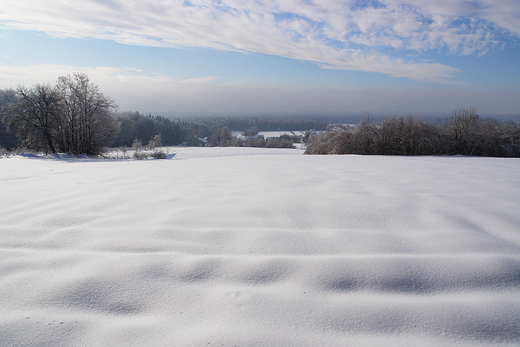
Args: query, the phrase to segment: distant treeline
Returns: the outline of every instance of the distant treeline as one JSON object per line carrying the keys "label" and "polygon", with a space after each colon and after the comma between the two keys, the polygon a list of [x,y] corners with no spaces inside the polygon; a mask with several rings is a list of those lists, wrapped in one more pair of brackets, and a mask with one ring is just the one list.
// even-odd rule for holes
{"label": "distant treeline", "polygon": [[256,128],[260,131],[304,131],[312,129],[321,130],[325,130],[329,123],[322,119],[318,116],[309,118],[296,116],[264,117],[245,117],[238,116],[234,117],[222,117],[192,118],[185,120],[192,124],[198,124],[212,132],[216,129],[220,129],[226,127],[233,131],[242,131],[251,128]]}
{"label": "distant treeline", "polygon": [[144,145],[157,135],[161,135],[162,145],[178,145],[189,141],[194,138],[207,138],[207,146],[246,146],[263,147],[274,146],[274,142],[269,144],[264,139],[250,139],[244,140],[232,139],[231,131],[239,131],[252,135],[259,131],[303,131],[312,129],[319,130],[325,130],[328,125],[325,121],[294,117],[272,117],[268,118],[260,117],[224,117],[175,120],[159,116],[143,115],[138,112],[126,112],[114,114],[120,126],[111,147],[131,146],[135,139],[140,140]]}
{"label": "distant treeline", "polygon": [[433,123],[414,117],[390,117],[379,123],[373,123],[368,119],[363,120],[355,127],[343,126],[329,127],[329,129],[310,139],[307,145],[306,154],[352,154],[375,155],[458,155],[504,157],[520,157],[520,123],[502,122],[491,119],[483,119],[477,115],[475,108],[461,108],[453,111],[448,120],[440,122]]}

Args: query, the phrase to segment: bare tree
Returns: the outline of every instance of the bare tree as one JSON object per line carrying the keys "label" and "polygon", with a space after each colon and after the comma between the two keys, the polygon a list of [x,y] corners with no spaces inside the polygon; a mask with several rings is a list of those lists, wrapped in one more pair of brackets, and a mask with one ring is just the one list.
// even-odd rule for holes
{"label": "bare tree", "polygon": [[110,144],[116,131],[116,123],[109,111],[116,106],[113,101],[101,93],[98,87],[91,82],[87,75],[77,73],[72,76],[60,76],[56,86],[52,87],[48,84],[37,84],[30,88],[20,87],[16,90],[19,99],[10,110],[8,118],[10,127],[16,127],[18,136],[24,145],[30,148],[52,153],[59,151],[76,154],[99,155],[104,147]]}
{"label": "bare tree", "polygon": [[448,135],[452,137],[454,150],[454,154],[472,155],[479,141],[479,129],[481,122],[475,108],[471,107],[472,108],[461,108],[453,110],[450,116],[450,122],[448,122],[446,131]]}
{"label": "bare tree", "polygon": [[3,148],[11,149],[17,147],[19,144],[16,134],[16,127],[8,128],[8,116],[14,105],[18,100],[15,90],[11,89],[0,90],[0,148],[5,147]]}
{"label": "bare tree", "polygon": [[116,131],[116,123],[110,113],[111,109],[116,107],[113,101],[100,92],[98,86],[94,85],[85,74],[76,73],[73,75],[63,76],[59,77],[56,89],[61,96],[59,134],[58,141],[61,151],[77,154],[84,153],[82,154],[96,155],[100,153],[104,147],[110,144]]}
{"label": "bare tree", "polygon": [[55,140],[57,133],[57,127],[59,115],[59,107],[60,95],[48,84],[36,84],[32,88],[20,87],[16,90],[19,100],[12,108],[8,116],[8,124],[9,128],[16,127],[18,136],[24,146],[35,149],[44,151],[47,153],[56,153]]}

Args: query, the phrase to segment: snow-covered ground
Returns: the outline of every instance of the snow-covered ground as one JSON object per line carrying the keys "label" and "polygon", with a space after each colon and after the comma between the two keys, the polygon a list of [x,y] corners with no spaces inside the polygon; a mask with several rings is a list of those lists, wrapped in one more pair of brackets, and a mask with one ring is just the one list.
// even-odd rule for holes
{"label": "snow-covered ground", "polygon": [[302,150],[235,148],[169,148],[170,160],[102,160],[17,157],[0,159],[0,346],[13,346],[367,346],[519,346],[520,340],[520,159],[447,157],[305,156]]}

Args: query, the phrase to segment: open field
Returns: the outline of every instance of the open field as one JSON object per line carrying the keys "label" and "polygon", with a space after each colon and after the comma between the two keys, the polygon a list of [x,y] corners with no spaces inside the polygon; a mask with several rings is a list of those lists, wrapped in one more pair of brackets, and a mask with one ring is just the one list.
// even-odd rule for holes
{"label": "open field", "polygon": [[196,148],[169,148],[169,160],[105,160],[16,157],[0,159],[0,346],[11,346],[351,346],[519,346],[520,337],[520,159],[460,157],[308,156],[295,149]]}

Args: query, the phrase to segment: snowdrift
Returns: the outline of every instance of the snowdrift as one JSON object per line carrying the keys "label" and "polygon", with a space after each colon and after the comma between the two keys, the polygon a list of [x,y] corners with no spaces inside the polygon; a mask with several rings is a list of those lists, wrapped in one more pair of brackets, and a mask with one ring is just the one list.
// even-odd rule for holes
{"label": "snowdrift", "polygon": [[170,160],[131,161],[19,157],[0,159],[0,346],[421,346],[517,346],[520,342],[520,159],[495,158],[338,156],[304,156],[300,150],[231,148],[170,148]]}

